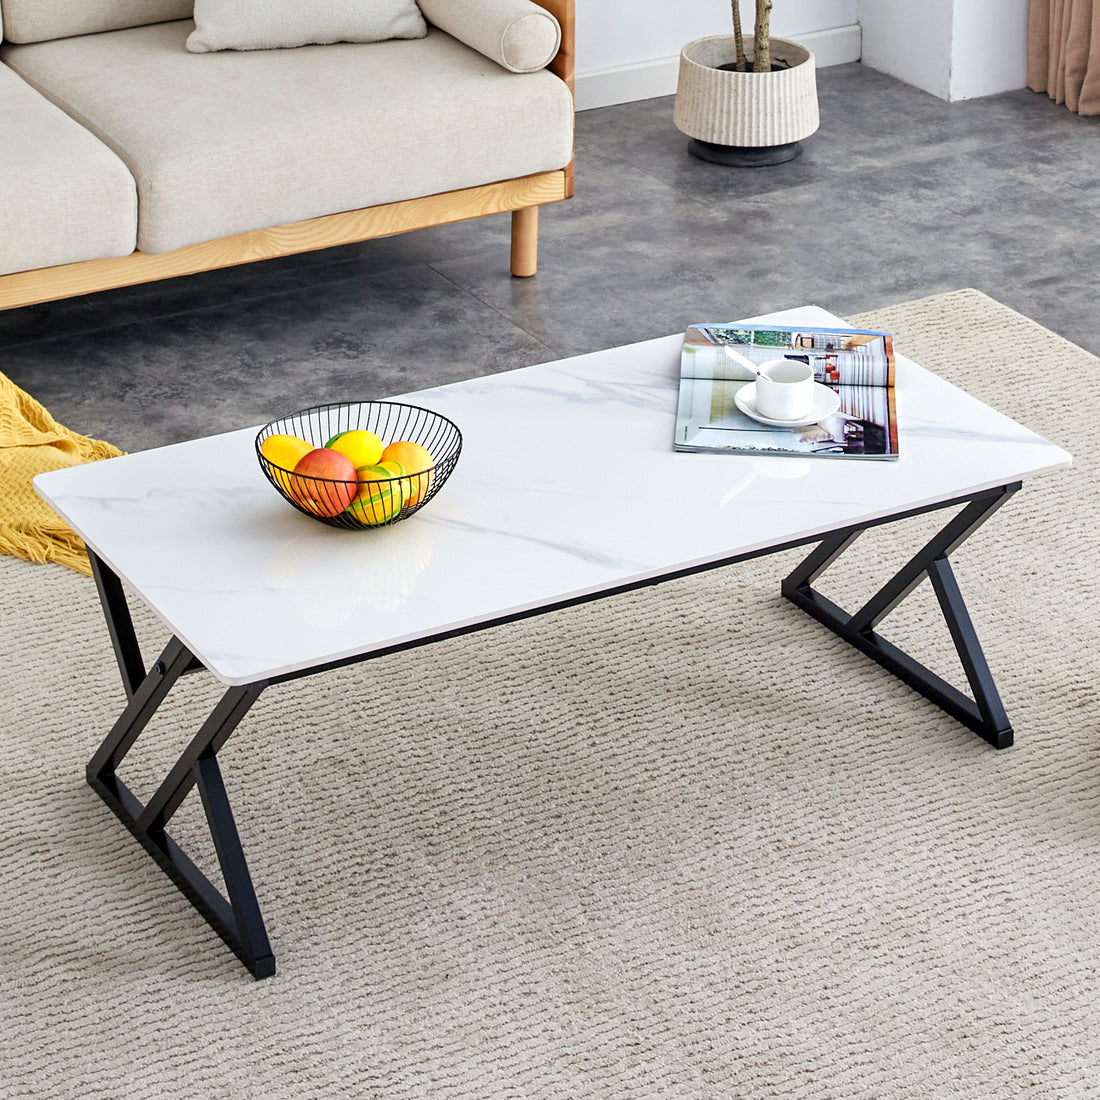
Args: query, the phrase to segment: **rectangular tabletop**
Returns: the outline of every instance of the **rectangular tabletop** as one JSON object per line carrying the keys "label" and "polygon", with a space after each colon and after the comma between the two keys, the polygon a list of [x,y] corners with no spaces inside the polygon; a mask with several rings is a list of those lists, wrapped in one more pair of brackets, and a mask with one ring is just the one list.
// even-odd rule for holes
{"label": "rectangular tabletop", "polygon": [[[457,468],[435,498],[410,519],[376,530],[349,531],[327,527],[289,507],[262,476],[253,447],[260,426],[41,475],[35,488],[213,673],[227,686],[252,683],[653,578],[995,487],[1068,465],[1066,452],[899,355],[896,379],[901,458],[896,462],[674,453],[673,448],[681,333],[659,339],[407,394],[398,398],[449,416],[463,432],[464,446]],[[752,320],[785,325],[843,325],[822,308],[806,307]]]}

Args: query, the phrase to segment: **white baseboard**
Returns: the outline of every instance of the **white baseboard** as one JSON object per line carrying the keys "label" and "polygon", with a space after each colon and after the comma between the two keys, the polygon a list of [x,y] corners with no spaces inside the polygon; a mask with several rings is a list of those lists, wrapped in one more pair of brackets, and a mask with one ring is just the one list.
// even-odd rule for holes
{"label": "white baseboard", "polygon": [[862,55],[862,31],[858,24],[799,35],[790,35],[791,39],[803,45],[814,53],[817,68],[821,68],[858,61]]}
{"label": "white baseboard", "polygon": [[[676,56],[586,73],[578,73],[575,82],[576,109],[583,110],[675,94],[680,58]],[[788,36],[813,51],[818,68],[860,60],[861,54],[861,30],[858,24],[800,35],[794,34]]]}

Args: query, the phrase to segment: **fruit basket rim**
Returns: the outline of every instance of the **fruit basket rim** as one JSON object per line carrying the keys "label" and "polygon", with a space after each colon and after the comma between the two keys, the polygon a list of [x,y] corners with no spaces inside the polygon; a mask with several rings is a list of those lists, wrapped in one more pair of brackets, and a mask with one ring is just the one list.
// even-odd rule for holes
{"label": "fruit basket rim", "polygon": [[[274,418],[264,423],[257,432],[254,442],[255,451],[262,462],[273,469],[292,475],[295,471],[279,465],[266,457],[261,450],[264,434],[274,425],[307,417],[311,414],[333,409],[372,406],[381,406],[410,409],[420,413],[426,413],[441,420],[454,431],[456,437],[453,446],[455,456],[461,452],[463,439],[461,430],[455,422],[445,415],[429,408],[410,403],[383,399],[379,400],[330,402],[312,406]],[[305,474],[300,476],[316,481],[337,483],[343,480]],[[405,476],[415,476],[429,471],[409,471]],[[441,464],[438,458],[430,470]],[[381,480],[399,480],[401,476],[396,474],[394,478]],[[443,462],[451,456],[444,456]]]}

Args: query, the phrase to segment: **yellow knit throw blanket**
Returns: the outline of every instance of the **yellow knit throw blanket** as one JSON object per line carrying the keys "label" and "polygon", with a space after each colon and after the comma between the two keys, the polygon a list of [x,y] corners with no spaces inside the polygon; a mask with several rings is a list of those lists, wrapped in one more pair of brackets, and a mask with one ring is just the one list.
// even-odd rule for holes
{"label": "yellow knit throw blanket", "polygon": [[34,562],[54,561],[86,574],[91,574],[83,542],[34,491],[31,479],[38,473],[120,455],[121,451],[108,443],[75,434],[56,422],[40,404],[0,373],[0,553],[18,556]]}

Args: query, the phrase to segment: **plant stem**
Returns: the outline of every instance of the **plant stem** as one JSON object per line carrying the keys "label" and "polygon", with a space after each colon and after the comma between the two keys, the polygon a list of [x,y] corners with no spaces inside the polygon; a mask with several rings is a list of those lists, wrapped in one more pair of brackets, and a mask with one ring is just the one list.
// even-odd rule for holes
{"label": "plant stem", "polygon": [[756,15],[754,31],[754,57],[753,72],[771,72],[770,45],[770,16],[774,0],[756,0]]}
{"label": "plant stem", "polygon": [[747,57],[745,53],[740,12],[740,0],[731,0],[732,8],[732,16],[736,55],[736,63],[739,71],[748,71]]}

